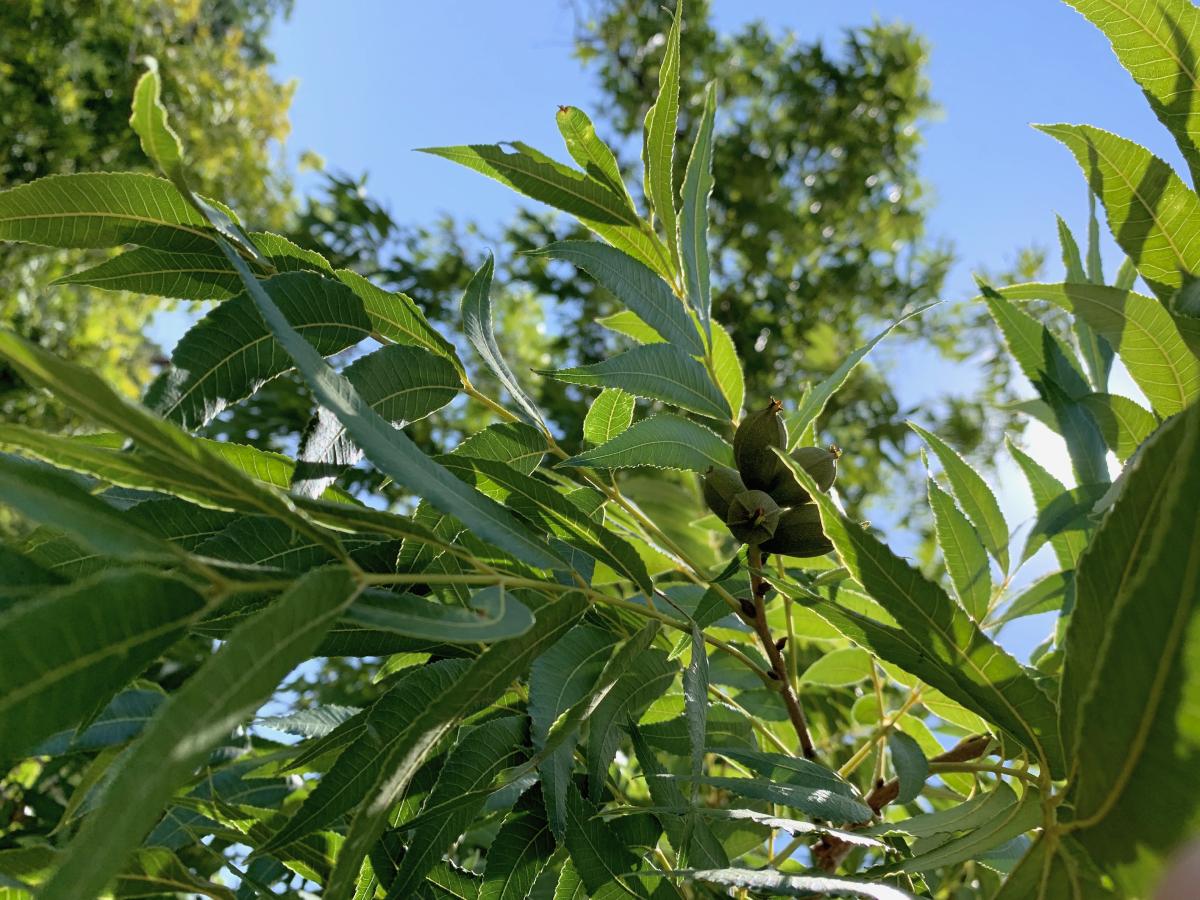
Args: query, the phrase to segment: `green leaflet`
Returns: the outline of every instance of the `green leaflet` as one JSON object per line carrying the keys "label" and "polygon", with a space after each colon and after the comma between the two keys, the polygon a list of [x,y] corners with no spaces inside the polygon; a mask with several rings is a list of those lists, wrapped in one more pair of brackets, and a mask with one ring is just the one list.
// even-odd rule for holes
{"label": "green leaflet", "polygon": [[519,408],[523,417],[536,426],[545,427],[540,411],[522,388],[501,354],[495,338],[490,294],[494,264],[490,254],[473,276],[462,297],[461,306],[463,321],[463,330],[468,340]]}
{"label": "green leaflet", "polygon": [[417,886],[446,849],[473,821],[483,806],[484,798],[475,793],[490,786],[503,769],[515,762],[525,733],[525,725],[521,718],[509,716],[492,720],[466,730],[452,748],[442,769],[416,820],[402,823],[402,827],[413,830],[413,835],[386,896],[390,900],[401,900],[411,896]]}
{"label": "green leaflet", "polygon": [[379,773],[365,793],[365,799],[354,815],[335,869],[326,886],[329,897],[349,895],[358,873],[361,862],[386,826],[388,813],[394,801],[401,795],[428,754],[460,717],[490,704],[518,677],[524,672],[532,661],[566,633],[582,616],[588,604],[578,595],[566,595],[539,609],[534,627],[523,635],[492,645],[473,661],[465,674],[457,683],[438,695],[425,698],[420,715],[400,732],[396,740],[380,759]]}
{"label": "green leaflet", "polygon": [[1109,0],[1066,0],[1069,4],[1099,28],[1111,42],[1118,59],[1142,89],[1154,112],[1176,141],[1192,173],[1193,184],[1200,183],[1200,148],[1197,144],[1197,135],[1200,131],[1200,113],[1180,99],[1194,93],[1200,85],[1195,65],[1198,49],[1195,36],[1200,28],[1200,14],[1188,0],[1157,0],[1147,3],[1114,3]]}
{"label": "green leaflet", "polygon": [[561,164],[519,141],[502,145],[476,145],[434,148],[421,148],[420,152],[437,155],[484,174],[531,198],[568,213],[613,246],[631,255],[669,280],[673,278],[671,257],[666,247],[643,223],[624,197],[602,182]]}
{"label": "green leaflet", "polygon": [[167,460],[207,489],[213,489],[237,497],[242,507],[279,518],[301,533],[306,534],[338,555],[342,552],[336,539],[312,525],[286,498],[257,483],[241,469],[233,465],[212,449],[212,443],[201,441],[116,394],[111,388],[85,369],[62,360],[8,332],[0,329],[0,354],[30,382],[47,388],[77,412],[108,426],[136,442],[141,450]]}
{"label": "green leaflet", "polygon": [[704,366],[683,351],[667,344],[650,344],[636,347],[596,364],[540,372],[563,382],[588,386],[615,387],[644,398],[660,400],[691,411],[723,421],[730,419],[731,413],[728,402],[711,380]]}
{"label": "green leaflet", "polygon": [[719,387],[735,417],[739,416],[744,401],[745,385],[742,365],[729,332],[720,323],[712,322],[712,340],[713,374]]}
{"label": "green leaflet", "polygon": [[[140,502],[119,513],[125,523],[191,552],[205,540],[228,526],[236,516],[226,512],[197,506],[175,498],[156,498]],[[25,549],[30,557],[56,575],[73,579],[82,577],[116,564],[116,560],[85,549],[60,533],[39,527],[27,540]]]}
{"label": "green leaflet", "polygon": [[618,161],[613,152],[596,133],[594,126],[585,112],[573,106],[560,106],[556,115],[556,121],[569,153],[577,164],[592,178],[624,196],[630,209],[636,212],[636,208],[622,178]]}
{"label": "green leaflet", "polygon": [[[1056,216],[1056,221],[1067,282],[1103,284],[1103,275],[1099,252],[1099,228],[1095,213],[1095,194],[1089,191],[1088,268],[1095,276],[1094,280],[1085,272],[1078,245],[1068,226],[1061,216]],[[1107,386],[1112,365],[1113,353],[1112,347],[1104,338],[1100,337],[1080,317],[1075,317],[1073,326],[1091,384],[1097,390],[1104,391]]]}
{"label": "green leaflet", "polygon": [[808,897],[813,896],[853,896],[877,900],[912,900],[912,895],[890,886],[837,877],[805,875],[789,875],[770,869],[757,869],[726,868],[707,870],[678,870],[672,874],[685,879],[731,887],[746,888],[775,895]]}
{"label": "green leaflet", "polygon": [[732,449],[728,442],[706,427],[696,422],[666,413],[661,413],[638,422],[600,446],[589,449],[558,464],[560,467],[577,466],[601,469],[615,469],[645,466],[703,472],[713,466],[733,466]]}
{"label": "green leaflet", "polygon": [[[201,300],[225,300],[242,292],[241,280],[222,253],[214,248],[207,252],[180,253],[143,247],[136,247],[97,265],[57,279],[55,284],[83,284],[107,290],[120,290],[178,299]],[[272,265],[280,272],[308,270],[332,275],[330,265],[318,253],[303,249],[281,236],[264,232],[252,232],[248,236]]]}
{"label": "green leaflet", "polygon": [[974,620],[980,623],[987,614],[991,598],[991,572],[986,549],[974,527],[958,507],[953,498],[940,488],[932,477],[927,480],[927,493],[934,521],[935,534],[958,599]]}
{"label": "green leaflet", "polygon": [[[1008,440],[1009,451],[1024,473],[1029,484],[1039,516],[1052,516],[1057,520],[1056,510],[1072,505],[1071,497],[1065,486],[1031,457]],[[1088,542],[1089,524],[1085,519],[1070,517],[1067,522],[1071,527],[1061,528],[1050,534],[1045,530],[1031,532],[1027,538],[1022,560],[1030,558],[1048,538],[1063,569],[1073,569]]]}
{"label": "green leaflet", "polygon": [[255,720],[254,725],[258,727],[307,738],[320,738],[332,733],[336,728],[360,712],[358,708],[331,704],[299,710],[282,716],[265,717]]}
{"label": "green leaflet", "polygon": [[140,673],[183,634],[189,622],[203,610],[204,599],[181,580],[146,571],[127,570],[100,575],[17,604],[0,616],[0,674],[6,686],[0,705],[0,759],[18,759],[41,740],[87,716]]}
{"label": "green leaflet", "polygon": [[1003,572],[1007,573],[1009,568],[1009,534],[1007,524],[992,491],[979,475],[948,445],[937,436],[910,422],[909,427],[921,437],[939,459],[956,497],[967,517],[975,527],[989,552],[998,562]]}
{"label": "green leaflet", "polygon": [[[589,625],[578,625],[533,662],[529,682],[529,711],[533,744],[539,752],[544,750],[553,726],[560,716],[592,695],[617,641],[616,637],[605,630]],[[549,822],[554,834],[561,838],[566,826],[566,795],[573,766],[573,750],[578,733],[571,733],[538,766]]]}
{"label": "green leaflet", "polygon": [[1157,300],[1150,297],[1114,287],[1065,283],[1061,284],[1021,284],[996,288],[997,293],[1010,300],[1048,300],[1082,318],[1114,347],[1134,380],[1146,395],[1156,413],[1165,416],[1182,410],[1200,394],[1200,361],[1185,341],[1179,325]]}
{"label": "green leaflet", "polygon": [[515,810],[506,817],[487,853],[484,880],[479,893],[479,900],[525,900],[539,876],[548,868],[555,848],[555,840],[543,811],[541,793],[534,789],[520,799]]}
{"label": "green leaflet", "polygon": [[[364,401],[380,416],[400,428],[421,419],[450,402],[457,394],[461,384],[458,374],[448,360],[418,347],[401,345],[389,345],[357,359],[342,372]],[[361,451],[350,441],[341,422],[324,408],[319,408],[303,434],[292,483],[293,489],[306,496],[320,496],[342,470],[357,463],[362,457]]]}
{"label": "green leaflet", "polygon": [[447,470],[473,482],[477,489],[505,503],[507,507],[545,530],[556,534],[567,543],[629,578],[643,591],[653,591],[653,583],[642,560],[632,545],[614,533],[546,482],[523,473],[499,461],[450,454],[443,458]]}
{"label": "green leaflet", "polygon": [[318,569],[298,581],[265,610],[235,630],[221,648],[166,703],[139,740],[125,755],[103,796],[101,806],[87,818],[69,847],[64,861],[41,894],[48,900],[64,900],[97,895],[148,831],[173,791],[188,779],[211,748],[265,700],[294,665],[309,655],[326,629],[357,593],[353,582],[342,568]]}
{"label": "green leaflet", "polygon": [[984,823],[926,852],[917,854],[909,859],[870,871],[873,876],[903,872],[930,872],[971,859],[977,858],[988,850],[999,846],[1038,826],[1042,821],[1041,798],[1036,789],[1028,786],[1019,801],[1011,787],[1002,782],[993,793],[992,797],[1001,797],[1008,802]]}
{"label": "green leaflet", "polygon": [[362,627],[393,632],[407,636],[451,643],[489,643],[518,636],[533,627],[533,614],[511,593],[498,586],[489,586],[472,594],[469,609],[444,604],[410,594],[399,594],[383,591],[367,591],[348,609],[345,619]]}
{"label": "green leaflet", "polygon": [[870,677],[872,663],[869,653],[857,647],[847,647],[824,653],[806,668],[800,676],[800,681],[807,684],[837,687],[853,685]]}
{"label": "green leaflet", "polygon": [[901,804],[909,803],[919,795],[929,774],[929,766],[928,761],[916,740],[901,731],[893,730],[887,735],[887,743],[893,766],[899,781],[899,792],[894,802]]}
{"label": "green leaflet", "polygon": [[21,242],[66,248],[100,248],[131,244],[177,252],[211,251],[214,247],[214,233],[205,218],[195,210],[169,181],[148,174],[83,174],[53,175],[0,192],[0,240]]}
{"label": "green leaflet", "polygon": [[226,244],[222,244],[227,256],[239,270],[244,284],[271,330],[292,357],[320,403],[332,412],[346,426],[347,432],[378,469],[445,511],[455,515],[477,532],[479,536],[534,566],[554,567],[560,561],[507,510],[469,487],[427,456],[400,431],[393,428],[367,405],[345,378],[334,372],[311,345],[293,329],[272,299],[253,277],[246,265]]}
{"label": "green leaflet", "polygon": [[688,311],[666,281],[651,269],[619,250],[601,243],[588,241],[564,241],[551,244],[530,254],[564,260],[584,270],[666,341],[693,356],[701,356],[704,352],[703,341]]}
{"label": "green leaflet", "polygon": [[[1127,486],[1109,512],[1080,561],[1076,576],[1076,604],[1067,632],[1060,704],[1062,725],[1075,777],[1071,792],[1075,812],[1074,835],[1129,896],[1151,892],[1163,861],[1200,825],[1200,802],[1193,792],[1177,790],[1189,778],[1200,741],[1200,701],[1192,673],[1200,659],[1200,631],[1196,614],[1200,598],[1200,471],[1200,407],[1193,407],[1160,430],[1132,465]],[[1157,821],[1156,828],[1129,830],[1129,822]],[[1104,736],[1123,736],[1119,743]]]}
{"label": "green leaflet", "polygon": [[709,662],[702,629],[697,623],[692,622],[691,635],[691,658],[683,676],[683,686],[685,698],[685,711],[691,748],[691,773],[693,780],[693,804],[698,800],[698,786],[695,780],[703,776],[708,712]]}
{"label": "green leaflet", "polygon": [[1034,753],[1055,777],[1062,777],[1064,765],[1054,703],[1016,661],[990,639],[940,587],[928,581],[862,527],[844,520],[828,496],[821,493],[806,472],[779,454],[819,506],[823,528],[852,577],[895,619],[896,627],[828,601],[815,610],[854,642],[869,648],[877,656],[904,669],[1005,730]]}
{"label": "green leaflet", "polygon": [[54,756],[71,753],[95,751],[125,743],[137,735],[165,700],[164,694],[158,690],[131,688],[119,692],[85,728],[70,727],[50,735],[33,749],[32,754]]}
{"label": "green leaflet", "polygon": [[1025,616],[1058,610],[1066,606],[1068,597],[1074,597],[1074,577],[1071,571],[1052,573],[1041,578],[1028,587],[1023,593],[1016,597],[1003,613],[989,621],[989,625],[1000,625]]}
{"label": "green leaflet", "polygon": [[729,792],[742,799],[769,802],[796,809],[811,817],[841,823],[861,823],[869,821],[873,815],[870,807],[858,800],[826,789],[801,783],[776,781],[760,778],[738,778],[707,776],[699,780],[701,784],[707,785]]}
{"label": "green leaflet", "polygon": [[[155,896],[179,892],[197,893],[218,900],[234,900],[235,895],[230,889],[198,877],[170,851],[162,848],[144,848],[136,851],[115,879],[110,896],[123,898],[130,897]],[[0,851],[0,874],[19,879],[32,887],[43,883],[62,858],[64,852],[48,845],[31,845],[24,847]],[[5,896],[14,900],[25,900],[33,895],[23,892],[6,892]],[[0,879],[0,886],[8,879]]]}
{"label": "green leaflet", "polygon": [[1098,427],[1087,410],[1076,402],[1091,390],[1077,361],[1045,326],[984,285],[983,290],[991,314],[1003,333],[1008,348],[1051,411],[1053,429],[1064,438],[1078,482],[1083,484],[1100,483],[1108,480],[1105,443]]}
{"label": "green leaflet", "polygon": [[331,739],[338,734],[345,739],[345,748],[300,806],[261,847],[263,852],[272,853],[312,833],[331,826],[360,802],[372,784],[383,775],[383,757],[392,750],[411,724],[425,712],[428,704],[458,683],[470,665],[466,660],[442,660],[426,666],[416,667],[400,676],[384,695],[369,708],[360,727],[355,727],[353,720],[346,721],[322,740],[321,746],[336,750],[340,743]]}
{"label": "green leaflet", "polygon": [[1112,234],[1158,297],[1165,302],[1200,272],[1200,247],[1195,240],[1200,214],[1200,197],[1190,190],[1166,163],[1136,143],[1092,126],[1057,124],[1036,126],[1042,131],[1061,141],[1075,156],[1092,189],[1103,202]]}
{"label": "green leaflet", "polygon": [[589,408],[584,420],[583,429],[584,441],[593,444],[603,444],[616,437],[628,428],[632,421],[636,400],[633,396],[619,389],[608,388],[603,390]]}
{"label": "green leaflet", "polygon": [[678,673],[679,667],[662,649],[647,647],[620,667],[620,675],[595,707],[589,718],[587,749],[589,796],[594,801],[599,801],[603,796],[607,774],[621,737],[621,731],[629,721],[636,722],[649,705],[664,694]]}
{"label": "green leaflet", "polygon": [[413,300],[403,293],[384,291],[353,271],[341,269],[335,272],[336,277],[359,297],[375,331],[384,337],[401,344],[410,344],[421,347],[449,360],[459,374],[464,374],[464,368],[453,345],[430,325],[423,313]]}
{"label": "green leaflet", "polygon": [[181,144],[177,135],[169,124],[165,107],[161,104],[160,93],[161,89],[157,61],[150,56],[143,60],[149,69],[139,78],[134,91],[131,114],[129,122],[140,140],[143,151],[156,167],[184,191],[188,191]]}
{"label": "green leaflet", "polygon": [[716,105],[716,82],[711,82],[706,86],[703,111],[682,186],[679,225],[679,243],[687,297],[711,343],[711,302],[710,267],[708,243],[708,203],[714,184],[712,174],[713,136]]}
{"label": "green leaflet", "polygon": [[627,309],[596,319],[597,323],[612,331],[630,338],[642,344],[662,342],[662,337],[652,328],[630,310]]}
{"label": "green leaflet", "polygon": [[796,413],[787,418],[788,433],[794,437],[793,447],[802,440],[805,432],[820,416],[829,400],[842,386],[856,366],[886,337],[898,326],[909,319],[920,315],[937,304],[931,303],[907,313],[870,339],[867,343],[850,353],[834,371],[824,379],[803,398]]}
{"label": "green leaflet", "polygon": [[570,854],[570,860],[587,890],[587,894],[594,900],[609,900],[631,896],[645,898],[651,896],[642,881],[631,873],[639,867],[639,860],[624,844],[611,826],[596,815],[596,809],[572,785],[567,792],[567,821],[564,841]]}
{"label": "green leaflet", "polygon": [[[294,363],[267,328],[249,296],[242,294],[216,307],[182,337],[172,356],[172,368],[159,377],[146,394],[145,403],[150,409],[188,429],[202,427],[232,403],[254,394],[265,382],[293,368]],[[261,283],[297,333],[307,337],[320,355],[327,356],[352,346],[369,336],[372,328],[356,295],[338,283],[305,271],[275,276]]]}
{"label": "green leaflet", "polygon": [[43,465],[28,462],[0,454],[0,500],[6,506],[20,513],[29,520],[67,532],[101,553],[145,559],[176,560],[183,555],[171,545],[158,539],[130,522],[115,509],[85,490],[76,479]]}
{"label": "green leaflet", "polygon": [[1121,462],[1126,462],[1137,448],[1157,428],[1157,421],[1154,415],[1132,400],[1120,395],[1105,393],[1093,393],[1080,398],[1079,402],[1088,410],[1100,431],[1106,445]]}
{"label": "green leaflet", "polygon": [[661,224],[675,265],[679,265],[678,248],[679,244],[674,182],[674,156],[680,97],[680,32],[684,4],[681,0],[675,4],[675,14],[667,39],[658,75],[658,94],[645,115],[643,154],[645,195],[649,200],[655,216]]}

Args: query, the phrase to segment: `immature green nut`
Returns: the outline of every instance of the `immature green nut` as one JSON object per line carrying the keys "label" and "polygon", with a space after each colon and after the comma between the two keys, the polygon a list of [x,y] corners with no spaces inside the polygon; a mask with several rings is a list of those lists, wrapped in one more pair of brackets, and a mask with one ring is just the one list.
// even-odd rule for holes
{"label": "immature green nut", "polygon": [[[823,492],[827,492],[835,481],[837,461],[843,452],[834,444],[827,449],[816,447],[800,447],[790,454],[792,460],[809,474],[816,482],[819,489]],[[811,501],[808,493],[799,483],[790,469],[784,465],[775,481],[767,490],[781,506],[799,506]]]}
{"label": "immature green nut", "polygon": [[786,509],[779,519],[772,537],[760,544],[760,551],[801,558],[821,556],[831,551],[833,546],[823,533],[818,508],[813,504],[807,504]]}
{"label": "immature green nut", "polygon": [[761,544],[772,537],[780,520],[782,510],[766,492],[757,490],[749,490],[738,494],[732,500],[725,520],[727,526],[736,539],[749,544]]}
{"label": "immature green nut", "polygon": [[737,427],[732,441],[736,466],[749,489],[766,490],[777,477],[784,466],[771,448],[787,449],[788,437],[786,427],[780,414],[782,403],[773,397],[766,408],[747,415]]}
{"label": "immature green nut", "polygon": [[737,471],[731,468],[713,466],[708,469],[701,480],[703,496],[707,507],[723,521],[727,519],[730,504],[735,496],[747,490],[746,486]]}

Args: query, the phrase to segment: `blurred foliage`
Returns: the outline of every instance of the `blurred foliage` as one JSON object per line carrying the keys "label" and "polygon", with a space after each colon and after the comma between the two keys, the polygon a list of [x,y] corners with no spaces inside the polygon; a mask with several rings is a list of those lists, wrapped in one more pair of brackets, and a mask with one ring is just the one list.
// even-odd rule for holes
{"label": "blurred foliage", "polygon": [[[293,206],[290,185],[280,164],[279,144],[287,135],[292,86],[276,83],[267,68],[272,59],[265,43],[271,18],[290,9],[289,0],[12,0],[0,5],[0,135],[0,188],[81,169],[150,170],[128,122],[133,88],[145,56],[158,57],[168,80],[167,91],[201,191],[238,198],[239,210],[258,227],[282,228]],[[156,356],[143,331],[161,303],[154,298],[53,286],[53,280],[73,268],[78,255],[19,246],[0,250],[0,319],[50,350],[94,370],[127,395],[137,395],[148,382]],[[0,370],[0,412],[6,420],[59,430],[77,424],[43,396],[26,390],[10,370]]]}

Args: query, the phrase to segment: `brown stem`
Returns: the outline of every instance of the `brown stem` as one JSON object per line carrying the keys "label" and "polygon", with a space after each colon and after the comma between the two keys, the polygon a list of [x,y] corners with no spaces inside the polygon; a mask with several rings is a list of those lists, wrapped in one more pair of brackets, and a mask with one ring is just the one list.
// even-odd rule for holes
{"label": "brown stem", "polygon": [[804,757],[811,760],[817,757],[803,710],[792,686],[786,663],[783,658],[767,623],[764,599],[765,593],[769,588],[764,581],[761,574],[762,559],[758,546],[751,543],[748,548],[748,561],[754,608],[753,625],[776,678],[791,722],[797,734]]}
{"label": "brown stem", "polygon": [[[931,759],[930,763],[945,763],[964,762],[982,757],[992,743],[991,735],[983,734],[966,737],[949,750]],[[835,871],[851,850],[853,845],[838,838],[826,835],[813,848],[813,857],[819,867],[830,872]],[[864,799],[877,816],[882,809],[897,798],[899,790],[899,781],[897,777],[886,782],[879,780]],[[852,829],[862,827],[851,825]]]}

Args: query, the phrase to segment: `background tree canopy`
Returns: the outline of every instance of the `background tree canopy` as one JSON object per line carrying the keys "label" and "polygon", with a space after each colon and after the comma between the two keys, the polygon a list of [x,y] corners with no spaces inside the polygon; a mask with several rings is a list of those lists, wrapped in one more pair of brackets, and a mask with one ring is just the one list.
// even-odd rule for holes
{"label": "background tree canopy", "polygon": [[[133,89],[145,55],[156,57],[164,66],[171,106],[179,113],[201,191],[217,196],[236,196],[243,209],[271,227],[284,227],[294,204],[278,146],[287,135],[292,87],[274,82],[267,68],[271,58],[266,42],[272,18],[288,10],[291,0],[16,0],[0,5],[0,165],[0,187],[9,187],[48,175],[71,173],[81,169],[148,170],[147,162],[128,123]],[[106,295],[86,288],[53,286],[53,281],[72,269],[73,254],[10,245],[0,249],[0,319],[43,346],[95,369],[124,393],[137,396],[148,385],[155,353],[144,337],[145,328],[162,301],[139,294]],[[64,425],[61,408],[28,390],[8,368],[0,371],[0,411],[7,420]]]}

